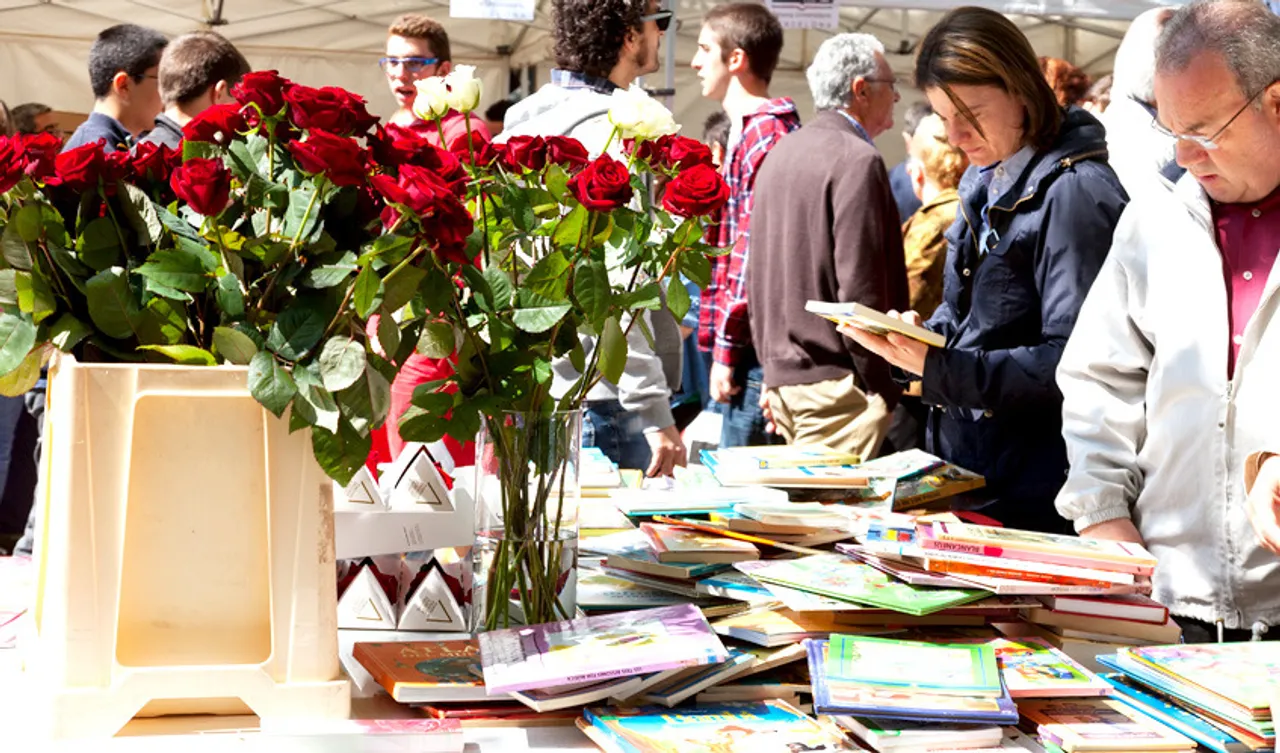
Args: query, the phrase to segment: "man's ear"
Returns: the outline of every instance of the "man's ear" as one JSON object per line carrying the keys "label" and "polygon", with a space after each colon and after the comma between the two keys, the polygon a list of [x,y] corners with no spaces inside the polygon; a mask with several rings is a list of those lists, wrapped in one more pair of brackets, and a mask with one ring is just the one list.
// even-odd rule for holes
{"label": "man's ear", "polygon": [[737,74],[748,70],[749,66],[746,54],[741,48],[736,48],[729,53],[729,55],[726,66],[730,73]]}
{"label": "man's ear", "polygon": [[129,98],[131,88],[134,83],[128,73],[121,71],[117,71],[112,78],[110,91],[118,97],[125,100]]}
{"label": "man's ear", "polygon": [[447,76],[452,70],[453,66],[451,60],[448,60],[438,63],[436,75],[441,76]]}
{"label": "man's ear", "polygon": [[230,92],[231,86],[224,80],[218,80],[210,89],[209,94],[211,104],[215,105],[232,102],[233,98]]}

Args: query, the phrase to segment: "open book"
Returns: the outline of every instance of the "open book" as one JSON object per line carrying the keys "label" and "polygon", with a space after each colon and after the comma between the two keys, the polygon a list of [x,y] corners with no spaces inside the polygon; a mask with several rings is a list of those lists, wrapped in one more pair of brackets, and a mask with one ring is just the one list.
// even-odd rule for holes
{"label": "open book", "polygon": [[810,300],[806,304],[806,310],[821,316],[839,324],[847,324],[873,333],[882,335],[891,331],[917,340],[933,347],[945,347],[945,339],[942,335],[891,317],[879,311],[855,302],[836,303]]}

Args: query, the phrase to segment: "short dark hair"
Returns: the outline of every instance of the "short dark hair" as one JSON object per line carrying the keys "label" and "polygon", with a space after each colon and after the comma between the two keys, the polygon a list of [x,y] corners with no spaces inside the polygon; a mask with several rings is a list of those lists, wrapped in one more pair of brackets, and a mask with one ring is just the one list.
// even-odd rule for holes
{"label": "short dark hair", "polygon": [[1166,23],[1157,42],[1155,68],[1157,72],[1178,73],[1186,69],[1197,56],[1203,53],[1217,54],[1234,76],[1242,94],[1252,97],[1280,79],[1280,19],[1260,3],[1233,2],[1229,3],[1197,0],[1176,10]]}
{"label": "short dark hair", "polygon": [[606,79],[617,64],[628,32],[641,30],[643,23],[641,19],[648,7],[648,0],[552,0],[554,57],[559,68]]}
{"label": "short dark hair", "polygon": [[909,136],[914,136],[916,130],[922,120],[934,112],[932,106],[926,101],[917,101],[910,105],[904,115],[904,132]]}
{"label": "short dark hair", "polygon": [[224,80],[230,88],[252,69],[248,62],[232,43],[217,33],[209,31],[197,31],[177,37],[166,48],[159,63],[159,83],[161,98],[165,105],[186,104],[198,98],[219,82]]}
{"label": "short dark hair", "polygon": [[504,99],[493,103],[484,111],[484,120],[502,122],[508,110],[514,103],[508,99]]}
{"label": "short dark hair", "polygon": [[702,141],[708,145],[717,144],[723,149],[727,149],[727,146],[731,128],[731,121],[727,113],[723,110],[718,110],[707,117],[703,126]]}
{"label": "short dark hair", "polygon": [[784,40],[782,27],[776,16],[761,4],[739,2],[715,6],[705,15],[703,25],[714,33],[720,46],[725,62],[734,49],[740,49],[745,53],[749,69],[754,76],[766,82],[770,82],[777,65]]}
{"label": "short dark hair", "polygon": [[970,110],[951,90],[952,85],[993,86],[1019,98],[1026,105],[1025,137],[1037,148],[1049,147],[1057,137],[1063,118],[1063,111],[1048,83],[1040,71],[1038,60],[1027,38],[1007,17],[995,11],[976,7],[962,7],[949,12],[926,35],[920,46],[915,71],[917,86],[922,89],[938,88],[953,102],[963,117],[985,138],[985,134]]}
{"label": "short dark hair", "polygon": [[29,102],[14,107],[10,112],[14,133],[35,134],[40,131],[36,123],[37,118],[53,111],[51,107],[42,103]]}
{"label": "short dark hair", "polygon": [[91,48],[89,56],[89,75],[94,96],[98,99],[104,98],[110,93],[115,75],[122,71],[139,83],[148,69],[157,66],[167,42],[166,38],[155,30],[132,24],[120,24],[108,28],[99,33]]}
{"label": "short dark hair", "polygon": [[388,30],[388,36],[399,36],[412,39],[421,39],[427,41],[431,48],[432,53],[442,62],[451,61],[451,48],[448,33],[440,23],[429,17],[421,14],[407,13],[394,20]]}

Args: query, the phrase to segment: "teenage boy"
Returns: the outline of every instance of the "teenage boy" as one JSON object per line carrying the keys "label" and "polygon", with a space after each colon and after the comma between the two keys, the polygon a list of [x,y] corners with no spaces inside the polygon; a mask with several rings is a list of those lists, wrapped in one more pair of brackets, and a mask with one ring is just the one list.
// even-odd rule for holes
{"label": "teenage boy", "polygon": [[467,115],[451,110],[442,117],[439,129],[434,119],[420,119],[412,112],[417,93],[416,82],[432,77],[448,75],[453,69],[449,36],[440,23],[424,15],[410,13],[400,16],[389,26],[385,55],[379,62],[387,77],[389,88],[399,107],[389,120],[391,124],[411,129],[434,145],[447,148],[457,140],[466,138],[469,118],[473,141],[488,143],[490,136],[484,121],[473,115]]}
{"label": "teenage boy", "polygon": [[764,444],[769,441],[760,401],[763,373],[751,341],[746,280],[750,218],[755,177],[767,154],[782,137],[800,127],[800,119],[792,99],[785,97],[770,99],[768,88],[783,45],[783,31],[776,17],[763,6],[747,3],[733,3],[715,7],[705,17],[692,65],[702,83],[702,95],[721,103],[731,120],[727,158],[722,170],[731,194],[718,225],[716,245],[730,248],[730,254],[713,259],[712,283],[702,291],[698,339],[700,349],[713,353],[709,384],[712,399],[720,405],[724,418],[721,447]]}
{"label": "teenage boy", "polygon": [[165,110],[155,118],[155,127],[140,141],[163,144],[177,150],[183,138],[182,128],[198,114],[213,106],[235,102],[230,90],[250,69],[248,62],[233,44],[217,33],[206,31],[197,31],[177,37],[166,48],[159,65],[159,88]]}
{"label": "teenage boy", "polygon": [[154,30],[131,24],[122,24],[107,28],[99,34],[90,50],[89,73],[95,101],[94,107],[87,120],[78,127],[64,147],[64,152],[103,139],[106,152],[129,149],[138,135],[150,128],[162,108],[158,82],[158,65],[168,39]]}

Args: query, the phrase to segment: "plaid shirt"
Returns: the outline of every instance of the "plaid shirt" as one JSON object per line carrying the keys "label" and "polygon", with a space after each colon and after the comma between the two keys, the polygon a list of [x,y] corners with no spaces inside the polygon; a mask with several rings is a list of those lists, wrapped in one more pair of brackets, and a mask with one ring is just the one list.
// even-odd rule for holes
{"label": "plaid shirt", "polygon": [[553,68],[550,72],[550,82],[554,85],[568,89],[589,89],[604,94],[610,94],[615,90],[621,89],[617,85],[608,79],[595,76],[581,72]]}
{"label": "plaid shirt", "polygon": [[800,120],[793,101],[786,97],[771,100],[743,119],[741,136],[722,169],[730,191],[730,198],[721,215],[714,241],[716,246],[732,248],[729,254],[714,258],[710,285],[702,291],[697,343],[702,350],[711,350],[716,363],[733,366],[751,346],[747,301],[746,266],[748,259],[749,219],[753,204],[754,179],[765,157],[780,138],[800,127]]}

